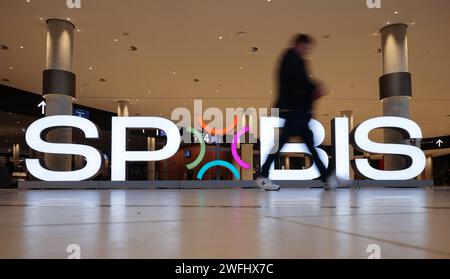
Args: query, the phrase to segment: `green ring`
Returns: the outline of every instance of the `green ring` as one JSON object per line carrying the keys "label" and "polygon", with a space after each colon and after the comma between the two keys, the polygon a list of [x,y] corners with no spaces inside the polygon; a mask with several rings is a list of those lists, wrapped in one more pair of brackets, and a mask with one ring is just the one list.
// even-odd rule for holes
{"label": "green ring", "polygon": [[187,127],[186,131],[191,133],[192,134],[199,140],[200,144],[200,152],[197,158],[191,163],[185,166],[189,169],[190,170],[191,170],[198,166],[200,164],[204,157],[206,151],[206,147],[205,142],[202,136],[199,131],[196,130],[191,127]]}

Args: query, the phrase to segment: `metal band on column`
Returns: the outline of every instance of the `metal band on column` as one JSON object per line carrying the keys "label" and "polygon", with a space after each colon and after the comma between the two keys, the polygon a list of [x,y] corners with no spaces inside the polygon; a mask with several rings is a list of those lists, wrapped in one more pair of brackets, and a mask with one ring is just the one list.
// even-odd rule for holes
{"label": "metal band on column", "polygon": [[75,98],[76,78],[74,73],[62,70],[52,69],[48,69],[43,72],[43,95],[52,94],[58,94],[70,96]]}
{"label": "metal band on column", "polygon": [[383,100],[387,98],[399,96],[412,97],[412,80],[410,72],[399,72],[397,73],[393,73],[384,75],[379,79],[380,93],[380,100]]}

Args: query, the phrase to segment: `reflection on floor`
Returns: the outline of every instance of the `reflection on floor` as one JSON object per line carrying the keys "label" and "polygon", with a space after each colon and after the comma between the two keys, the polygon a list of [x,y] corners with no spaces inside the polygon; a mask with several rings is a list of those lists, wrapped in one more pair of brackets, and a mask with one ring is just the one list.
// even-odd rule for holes
{"label": "reflection on floor", "polygon": [[381,258],[450,258],[450,192],[442,190],[418,189],[397,190],[393,189],[381,189],[339,190],[335,192],[325,192],[314,189],[288,189],[269,193],[256,190],[132,190],[26,191],[0,190],[0,258],[66,258],[69,254],[65,251],[69,244],[80,245],[82,258],[366,258],[371,255],[366,249],[373,244],[380,246]]}

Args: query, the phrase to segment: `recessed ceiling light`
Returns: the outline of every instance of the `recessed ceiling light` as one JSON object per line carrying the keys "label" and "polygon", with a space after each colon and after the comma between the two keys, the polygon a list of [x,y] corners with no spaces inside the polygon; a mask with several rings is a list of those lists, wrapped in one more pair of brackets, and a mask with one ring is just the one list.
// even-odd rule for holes
{"label": "recessed ceiling light", "polygon": [[81,32],[81,30],[80,29],[76,29],[76,32]]}
{"label": "recessed ceiling light", "polygon": [[25,47],[21,46],[18,48],[22,49]]}
{"label": "recessed ceiling light", "polygon": [[72,19],[69,17],[66,19],[69,21]]}
{"label": "recessed ceiling light", "polygon": [[41,17],[40,16],[39,20],[42,21],[45,19]]}
{"label": "recessed ceiling light", "polygon": [[87,69],[92,70],[93,70],[93,67],[90,67]]}
{"label": "recessed ceiling light", "polygon": [[27,3],[31,3],[31,0],[26,0]]}
{"label": "recessed ceiling light", "polygon": [[114,42],[118,42],[119,40],[116,38],[113,39]]}
{"label": "recessed ceiling light", "polygon": [[221,40],[224,38],[221,36],[219,36],[218,39]]}
{"label": "recessed ceiling light", "polygon": [[176,72],[171,73],[174,75],[176,75]]}
{"label": "recessed ceiling light", "polygon": [[417,23],[413,22],[412,21],[411,25],[415,25]]}
{"label": "recessed ceiling light", "polygon": [[391,23],[389,21],[385,23],[389,25]]}
{"label": "recessed ceiling light", "polygon": [[245,68],[241,66],[241,67],[238,68],[241,70],[243,70]]}
{"label": "recessed ceiling light", "polygon": [[147,93],[150,94],[151,94],[151,90],[148,90]]}
{"label": "recessed ceiling light", "polygon": [[394,14],[396,14],[396,15],[400,13],[397,11],[395,11]]}
{"label": "recessed ceiling light", "polygon": [[13,69],[12,65],[11,67],[9,67],[10,70],[14,70]]}

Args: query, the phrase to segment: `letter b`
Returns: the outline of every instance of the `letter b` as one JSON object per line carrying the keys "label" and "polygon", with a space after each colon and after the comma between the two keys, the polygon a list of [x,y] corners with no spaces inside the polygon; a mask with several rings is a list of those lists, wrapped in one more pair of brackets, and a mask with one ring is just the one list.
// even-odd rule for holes
{"label": "letter b", "polygon": [[[260,131],[261,165],[265,162],[275,142],[275,128],[283,127],[285,120],[280,118],[271,117],[262,117]],[[320,173],[314,163],[311,168],[302,170],[275,170],[273,164],[271,168],[270,178],[274,180],[311,180],[320,177]],[[325,130],[321,123],[316,120],[312,119],[309,124],[309,126],[313,133],[314,137],[314,145],[317,147],[325,140]],[[310,153],[305,143],[290,143],[289,144],[285,144],[280,153],[295,153],[310,154]],[[323,149],[316,148],[320,158],[327,168],[329,162],[327,153]]]}

